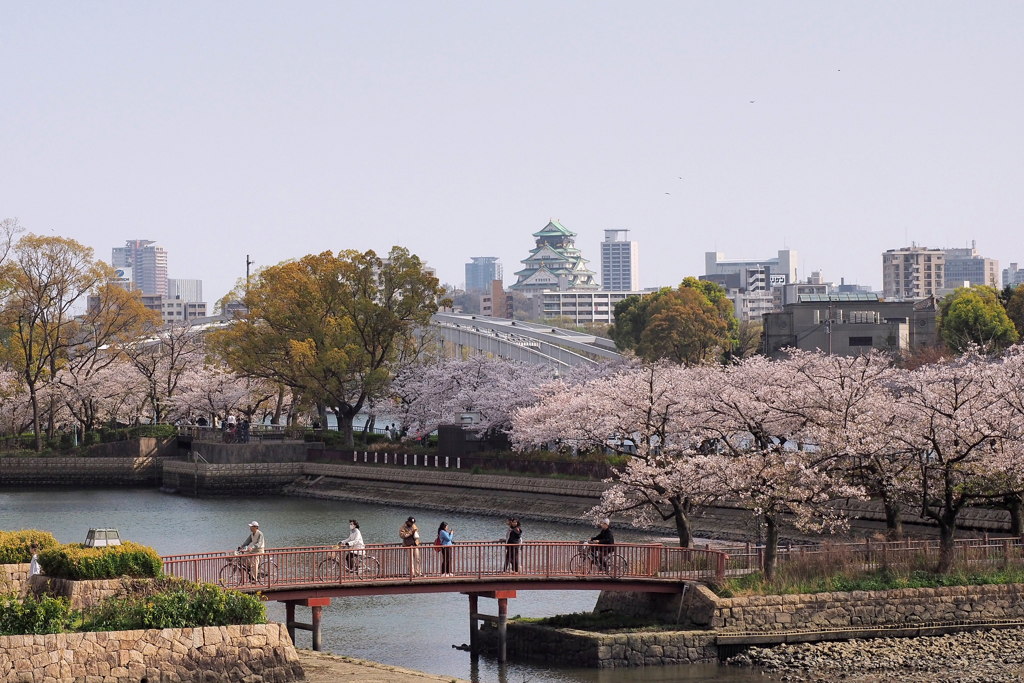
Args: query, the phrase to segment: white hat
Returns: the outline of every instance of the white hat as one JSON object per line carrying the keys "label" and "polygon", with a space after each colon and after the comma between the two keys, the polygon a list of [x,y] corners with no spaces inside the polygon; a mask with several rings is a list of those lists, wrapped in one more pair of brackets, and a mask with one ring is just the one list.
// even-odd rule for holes
{"label": "white hat", "polygon": [[609,524],[610,526],[610,519],[607,517],[605,517],[600,520],[600,523],[605,524]]}
{"label": "white hat", "polygon": [[249,523],[249,527],[259,527],[259,523],[257,521],[253,521]]}

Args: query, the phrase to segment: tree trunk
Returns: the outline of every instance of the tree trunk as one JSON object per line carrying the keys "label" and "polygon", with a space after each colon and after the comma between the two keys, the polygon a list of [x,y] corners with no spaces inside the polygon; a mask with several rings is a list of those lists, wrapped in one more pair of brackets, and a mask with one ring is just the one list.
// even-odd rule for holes
{"label": "tree trunk", "polygon": [[1004,499],[1004,505],[1009,513],[1010,517],[1010,533],[1015,536],[1021,536],[1024,529],[1024,496],[1019,493],[1008,494]]}
{"label": "tree trunk", "polygon": [[940,537],[940,552],[937,572],[941,574],[948,573],[953,566],[955,549],[954,539],[955,533],[955,521],[948,520],[945,514],[938,522]]}
{"label": "tree trunk", "polygon": [[353,430],[354,415],[343,414],[340,412],[337,413],[338,423],[338,430],[342,435],[342,442],[346,448],[354,448],[354,428]]}
{"label": "tree trunk", "polygon": [[883,499],[886,522],[886,539],[892,541],[902,539],[904,535],[901,516],[902,506],[897,502],[888,498]]}
{"label": "tree trunk", "polygon": [[278,394],[272,419],[270,424],[279,425],[283,409],[285,394],[285,390],[283,386],[279,386],[278,390]]}
{"label": "tree trunk", "polygon": [[691,524],[684,504],[676,498],[672,498],[671,502],[673,510],[673,515],[679,540],[680,547],[689,548],[692,544],[692,535]]}
{"label": "tree trunk", "polygon": [[769,582],[773,580],[776,568],[778,543],[779,539],[779,532],[776,519],[770,515],[765,515],[766,533],[764,555],[764,565],[763,569],[765,578]]}
{"label": "tree trunk", "polygon": [[35,449],[37,453],[41,453],[43,449],[42,432],[40,424],[39,404],[35,386],[30,384],[29,387],[33,418],[33,424],[35,440]]}

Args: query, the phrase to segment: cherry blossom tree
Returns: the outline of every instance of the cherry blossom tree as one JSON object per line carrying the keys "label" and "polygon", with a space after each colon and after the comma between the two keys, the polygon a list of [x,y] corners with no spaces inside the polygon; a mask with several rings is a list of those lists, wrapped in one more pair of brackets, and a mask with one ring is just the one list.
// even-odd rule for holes
{"label": "cherry blossom tree", "polygon": [[819,352],[791,351],[789,357],[799,375],[809,420],[805,432],[809,441],[822,453],[838,457],[852,482],[860,484],[884,506],[888,538],[897,539],[903,536],[901,514],[904,507],[912,502],[911,481],[915,460],[896,432],[899,428],[894,409],[893,387],[897,374],[892,357],[879,351],[853,356],[832,355]]}
{"label": "cherry blossom tree", "polygon": [[181,380],[189,370],[201,366],[205,360],[205,349],[202,331],[187,323],[171,323],[162,329],[152,338],[139,341],[126,348],[126,352],[141,376],[145,385],[145,394],[151,418],[158,423],[166,420],[169,413],[171,400],[177,394]]}
{"label": "cherry blossom tree", "polygon": [[702,452],[701,430],[693,419],[694,411],[689,399],[694,377],[702,373],[702,369],[687,369],[672,363],[661,362],[640,366],[622,368],[616,373],[580,384],[557,382],[542,388],[543,398],[536,404],[519,408],[513,419],[514,442],[519,449],[552,442],[576,450],[610,451],[628,457],[624,467],[616,468],[599,505],[590,512],[593,517],[625,512],[637,526],[648,526],[655,518],[674,521],[680,545],[686,547],[692,544],[691,516],[695,510],[710,503],[718,493],[711,485],[709,460],[715,456]]}
{"label": "cherry blossom tree", "polygon": [[1019,419],[1005,399],[999,374],[1004,368],[975,352],[970,352],[952,360],[919,368],[904,375],[898,386],[896,409],[900,420],[898,433],[917,458],[918,487],[922,516],[933,520],[938,525],[941,547],[938,571],[947,571],[952,565],[954,554],[954,539],[959,514],[971,501],[990,500],[994,497],[993,482],[1017,482],[1023,479],[1016,444],[1019,428],[1015,421]]}
{"label": "cherry blossom tree", "polygon": [[183,417],[196,413],[224,418],[233,413],[241,413],[251,419],[261,409],[277,397],[277,388],[267,381],[241,376],[226,368],[210,365],[202,365],[187,370],[179,382],[177,393],[169,400],[169,405],[178,416]]}
{"label": "cherry blossom tree", "polygon": [[719,454],[717,474],[720,490],[762,519],[766,528],[764,566],[766,577],[772,579],[775,569],[781,516],[789,513],[798,529],[832,532],[845,528],[848,522],[842,508],[831,504],[838,499],[864,497],[863,489],[848,483],[837,459],[831,454],[808,448],[809,402],[797,367],[807,359],[801,358],[773,361],[763,357],[753,357],[706,373],[696,394],[699,401],[699,416],[708,435],[713,438]]}

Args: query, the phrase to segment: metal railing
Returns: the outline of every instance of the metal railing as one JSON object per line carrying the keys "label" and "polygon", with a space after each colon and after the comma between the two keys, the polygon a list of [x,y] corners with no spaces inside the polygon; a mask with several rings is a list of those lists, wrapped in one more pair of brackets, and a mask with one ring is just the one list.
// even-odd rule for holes
{"label": "metal railing", "polygon": [[[788,565],[805,564],[866,571],[886,568],[897,569],[915,569],[938,564],[941,545],[938,540],[916,540],[882,541],[866,539],[860,542],[813,545],[782,545],[777,550],[777,567],[781,569]],[[1017,537],[991,538],[986,535],[980,538],[954,539],[954,564],[978,567],[1016,564],[1024,566],[1024,539]],[[731,576],[763,570],[765,547],[748,544],[744,547],[730,548],[725,565],[725,572]]]}
{"label": "metal railing", "polygon": [[[257,579],[232,580],[232,565],[252,556],[227,553],[201,553],[163,557],[164,572],[168,575],[199,582],[218,583],[246,590],[270,591],[303,586],[333,586],[368,582],[390,583],[423,580],[489,581],[519,578],[552,579],[640,579],[674,581],[690,580],[717,583],[724,577],[727,561],[726,553],[712,550],[673,547],[656,544],[616,544],[608,546],[586,546],[577,542],[526,542],[519,544],[484,542],[465,542],[446,547],[427,545],[411,547],[396,544],[368,545],[361,551],[328,546],[271,549],[257,556],[263,570]],[[345,560],[347,552],[363,555],[351,570]],[[442,560],[445,553],[451,553],[447,576],[442,576]],[[613,563],[608,557],[620,558]]]}

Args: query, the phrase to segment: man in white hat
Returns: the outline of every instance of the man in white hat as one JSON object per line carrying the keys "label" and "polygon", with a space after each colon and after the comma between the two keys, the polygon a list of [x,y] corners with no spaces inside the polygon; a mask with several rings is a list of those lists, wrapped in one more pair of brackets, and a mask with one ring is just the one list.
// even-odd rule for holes
{"label": "man in white hat", "polygon": [[240,551],[254,554],[248,560],[250,578],[253,582],[257,580],[259,569],[259,555],[263,554],[265,550],[265,541],[264,536],[259,527],[258,521],[253,520],[249,525],[250,534],[238,549]]}

